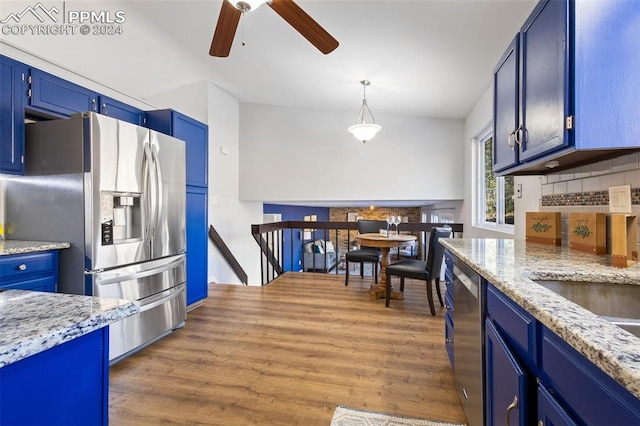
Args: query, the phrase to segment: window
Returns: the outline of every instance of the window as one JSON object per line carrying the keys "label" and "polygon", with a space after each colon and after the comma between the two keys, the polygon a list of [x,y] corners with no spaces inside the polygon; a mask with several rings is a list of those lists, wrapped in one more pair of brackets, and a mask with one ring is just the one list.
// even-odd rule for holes
{"label": "window", "polygon": [[498,177],[492,172],[493,158],[493,132],[489,129],[476,139],[477,143],[477,168],[476,225],[500,231],[513,232],[514,218],[514,176]]}

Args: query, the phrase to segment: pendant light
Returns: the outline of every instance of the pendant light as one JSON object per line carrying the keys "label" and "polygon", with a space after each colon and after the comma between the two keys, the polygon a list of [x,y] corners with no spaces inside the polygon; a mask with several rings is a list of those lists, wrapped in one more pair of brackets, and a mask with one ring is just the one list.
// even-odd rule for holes
{"label": "pendant light", "polygon": [[[355,125],[349,127],[348,131],[353,134],[355,138],[365,143],[375,137],[376,134],[381,130],[381,126],[375,123],[375,119],[367,104],[366,95],[366,87],[372,84],[367,79],[360,82],[363,87],[363,98],[362,105],[357,116]],[[366,114],[371,118],[371,122],[367,122]]]}

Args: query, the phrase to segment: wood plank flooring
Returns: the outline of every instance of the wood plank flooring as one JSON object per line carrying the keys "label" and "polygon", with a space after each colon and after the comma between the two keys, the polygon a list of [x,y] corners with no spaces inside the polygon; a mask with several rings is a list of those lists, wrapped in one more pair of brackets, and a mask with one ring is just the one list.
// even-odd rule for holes
{"label": "wood plank flooring", "polygon": [[190,312],[185,327],[113,366],[110,373],[109,413],[111,425],[329,425],[335,407],[339,405],[406,416],[453,422],[465,422],[463,410],[455,389],[452,371],[444,347],[443,309],[437,305],[437,316],[429,315],[424,282],[407,280],[404,301],[392,300],[390,308],[385,308],[383,299],[370,301],[367,294],[371,279],[354,276],[346,288],[343,276],[311,273],[287,273],[267,286],[257,287],[211,284],[204,305]]}

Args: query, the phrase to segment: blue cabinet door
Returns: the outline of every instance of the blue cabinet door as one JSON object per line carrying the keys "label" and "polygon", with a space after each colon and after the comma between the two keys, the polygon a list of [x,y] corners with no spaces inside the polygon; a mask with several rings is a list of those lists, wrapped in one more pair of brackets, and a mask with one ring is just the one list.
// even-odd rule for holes
{"label": "blue cabinet door", "polygon": [[181,114],[174,113],[173,118],[173,133],[175,137],[187,141],[186,156],[188,165],[186,179],[187,185],[207,186],[208,180],[208,126],[195,120]]}
{"label": "blue cabinet door", "polygon": [[580,424],[593,425],[610,425],[623,426],[640,425],[640,400],[633,395],[558,336],[545,327],[541,341],[540,363],[544,373],[543,379],[548,389],[553,390],[556,397],[573,417],[579,420]]}
{"label": "blue cabinet door", "polygon": [[538,396],[537,412],[538,426],[575,426],[576,424],[571,417],[542,384],[539,384],[537,392]]}
{"label": "blue cabinet door", "polygon": [[26,290],[56,292],[58,280],[58,264],[59,254],[57,250],[50,251],[31,253],[0,256],[0,288],[5,289],[19,289]]}
{"label": "blue cabinet door", "polygon": [[37,69],[31,69],[31,89],[30,106],[34,107],[45,112],[50,112],[63,117],[67,117],[75,113],[91,111],[98,112],[98,97],[97,93],[53,75]]}
{"label": "blue cabinet door", "polygon": [[57,288],[57,279],[53,276],[47,276],[31,279],[29,279],[11,284],[4,285],[0,286],[3,289],[13,289],[35,291],[50,292],[55,293]]}
{"label": "blue cabinet door", "polygon": [[531,159],[569,145],[570,137],[565,125],[566,119],[570,114],[569,109],[569,78],[568,1],[546,0],[539,3],[521,30],[520,37],[521,41],[520,116],[521,129],[516,135],[521,144],[520,161]]}
{"label": "blue cabinet door", "polygon": [[103,95],[99,95],[99,113],[121,120],[138,125],[144,125],[144,111]]}
{"label": "blue cabinet door", "polygon": [[208,275],[207,271],[208,259],[207,251],[208,247],[207,188],[187,186],[186,199],[187,264],[187,305],[190,305],[207,297],[208,293]]}
{"label": "blue cabinet door", "polygon": [[451,365],[455,370],[454,337],[453,309],[452,305],[453,303],[450,298],[448,294],[445,297],[445,304],[447,310],[445,314],[445,348]]}
{"label": "blue cabinet door", "polygon": [[519,98],[518,94],[519,78],[519,35],[516,36],[503,55],[494,70],[494,108],[493,115],[494,119],[493,126],[493,171],[500,171],[517,164],[519,150],[515,138],[515,134],[519,124]]}
{"label": "blue cabinet door", "polygon": [[24,152],[24,105],[27,99],[27,76],[28,66],[0,55],[0,172],[16,174],[22,174],[24,170],[23,158]]}
{"label": "blue cabinet door", "polygon": [[147,127],[173,136],[186,142],[186,156],[187,168],[186,181],[187,185],[207,187],[208,181],[208,126],[205,124],[184,115],[176,111],[168,110],[147,111],[146,115]]}
{"label": "blue cabinet door", "polygon": [[506,424],[517,425],[527,425],[528,397],[527,393],[528,377],[513,355],[493,324],[488,318],[485,322],[485,369],[486,403],[485,424],[494,425],[502,425]]}
{"label": "blue cabinet door", "polygon": [[0,369],[0,425],[108,425],[108,327],[104,327],[43,352],[34,355]]}
{"label": "blue cabinet door", "polygon": [[575,1],[575,58],[580,61],[575,68],[575,145],[580,149],[632,147],[640,146],[638,139],[640,132],[640,104],[638,97],[640,90],[640,54],[638,54],[640,35],[640,5],[638,1],[610,0],[605,2],[591,1]]}

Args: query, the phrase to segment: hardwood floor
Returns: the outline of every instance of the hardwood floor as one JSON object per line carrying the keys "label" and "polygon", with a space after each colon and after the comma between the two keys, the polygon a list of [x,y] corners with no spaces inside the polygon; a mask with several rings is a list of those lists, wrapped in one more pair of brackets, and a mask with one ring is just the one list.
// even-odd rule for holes
{"label": "hardwood floor", "polygon": [[346,288],[343,276],[308,273],[287,273],[267,286],[257,287],[211,284],[205,304],[189,313],[186,327],[111,367],[110,377],[110,425],[329,425],[335,407],[339,405],[406,416],[453,422],[465,422],[463,410],[455,389],[452,371],[444,347],[443,309],[438,306],[435,318],[429,312],[424,283],[407,281],[404,301],[392,300],[390,308],[384,308],[384,299],[369,301],[368,290],[371,280],[354,277]]}

